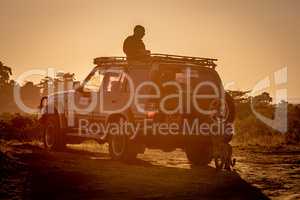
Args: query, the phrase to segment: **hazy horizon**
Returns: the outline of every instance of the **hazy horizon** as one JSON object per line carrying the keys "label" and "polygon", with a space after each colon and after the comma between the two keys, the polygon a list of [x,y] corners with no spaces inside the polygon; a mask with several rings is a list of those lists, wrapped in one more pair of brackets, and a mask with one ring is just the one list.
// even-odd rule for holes
{"label": "hazy horizon", "polygon": [[0,4],[1,10],[0,16],[1,30],[0,61],[13,69],[13,78],[30,69],[53,67],[62,71],[75,73],[78,80],[82,80],[91,70],[94,57],[115,55],[122,56],[122,43],[125,38],[132,33],[133,25],[140,24],[146,27],[146,35],[144,39],[147,48],[154,52],[205,57],[219,58],[217,70],[225,84],[235,82],[230,89],[251,90],[257,82],[268,76],[273,80],[272,74],[283,67],[288,67],[288,83],[278,88],[288,88],[288,98],[300,102],[299,81],[297,76],[300,72],[300,60],[298,55],[300,51],[300,1],[292,0],[282,1],[278,0],[228,1],[199,1],[195,0],[185,1],[176,0],[158,1],[109,1],[92,0],[88,1],[72,0],[46,0],[42,1],[34,0],[19,1],[15,0],[2,0]]}

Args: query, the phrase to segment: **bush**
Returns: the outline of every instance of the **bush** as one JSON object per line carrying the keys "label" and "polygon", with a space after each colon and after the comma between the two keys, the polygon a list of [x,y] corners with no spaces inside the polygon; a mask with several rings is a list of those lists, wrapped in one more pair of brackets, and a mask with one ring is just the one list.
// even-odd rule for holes
{"label": "bush", "polygon": [[[287,102],[281,102],[278,104],[272,104],[272,99],[268,93],[263,93],[254,97],[247,96],[248,92],[238,91],[229,91],[233,98],[234,98],[236,109],[235,132],[236,134],[233,140],[241,144],[254,144],[258,145],[269,146],[280,145],[284,143],[289,144],[296,144],[300,143],[300,109],[299,105],[291,104]],[[256,117],[253,113],[251,109],[251,103],[253,103],[256,111],[270,119],[274,118],[275,108],[281,104],[286,104],[288,109],[288,128],[287,133],[280,133],[277,131],[266,125],[258,119]]]}
{"label": "bush", "polygon": [[18,114],[9,114],[5,113],[0,116],[0,137],[4,139],[16,139],[22,141],[28,140],[39,139],[41,134],[40,131],[40,126],[36,117],[37,116],[31,115],[21,115],[17,113]]}

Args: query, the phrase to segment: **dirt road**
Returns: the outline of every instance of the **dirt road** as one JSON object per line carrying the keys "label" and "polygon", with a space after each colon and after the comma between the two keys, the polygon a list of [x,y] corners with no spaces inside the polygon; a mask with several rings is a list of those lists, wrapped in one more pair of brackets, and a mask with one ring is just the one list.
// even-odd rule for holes
{"label": "dirt road", "polygon": [[88,145],[72,146],[65,152],[47,152],[36,146],[20,144],[12,146],[11,154],[17,162],[15,169],[5,169],[0,178],[0,199],[128,199],[266,199],[270,198],[287,199],[297,199],[300,189],[300,151],[289,151],[280,149],[268,151],[257,148],[234,148],[235,156],[238,161],[234,172],[217,172],[213,167],[197,168],[191,168],[181,150],[169,153],[164,153],[157,150],[148,150],[134,162],[125,164],[111,160],[103,147],[97,152],[91,152]]}

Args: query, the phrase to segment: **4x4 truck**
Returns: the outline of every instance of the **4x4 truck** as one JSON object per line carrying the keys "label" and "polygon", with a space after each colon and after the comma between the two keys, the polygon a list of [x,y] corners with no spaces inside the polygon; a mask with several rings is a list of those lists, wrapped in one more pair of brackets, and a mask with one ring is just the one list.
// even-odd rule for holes
{"label": "4x4 truck", "polygon": [[[51,94],[42,98],[40,108],[40,121],[43,126],[43,137],[45,148],[52,150],[58,150],[62,148],[68,143],[79,143],[87,139],[93,139],[101,143],[108,143],[111,158],[117,160],[127,160],[135,158],[138,153],[144,153],[145,148],[161,149],[168,152],[180,147],[184,150],[189,161],[195,165],[207,165],[214,157],[217,148],[214,140],[221,141],[222,145],[218,145],[219,149],[227,146],[232,137],[233,131],[231,127],[234,120],[234,106],[232,98],[224,91],[222,82],[216,70],[216,59],[172,55],[160,54],[152,54],[148,60],[142,61],[127,61],[125,57],[99,57],[94,59],[95,66],[83,82],[75,89]],[[119,125],[120,129],[109,125]],[[209,127],[214,124],[214,128]],[[125,129],[123,125],[128,125]],[[222,158],[221,154],[217,155]]]}

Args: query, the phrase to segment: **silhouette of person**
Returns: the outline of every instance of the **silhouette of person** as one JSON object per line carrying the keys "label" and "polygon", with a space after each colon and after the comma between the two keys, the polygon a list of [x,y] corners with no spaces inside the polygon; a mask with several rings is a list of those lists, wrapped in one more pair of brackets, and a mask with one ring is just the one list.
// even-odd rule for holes
{"label": "silhouette of person", "polygon": [[145,33],[145,29],[144,27],[140,25],[136,25],[134,28],[134,34],[130,36],[127,37],[124,41],[123,46],[123,50],[127,57],[127,60],[144,60],[150,57],[150,50],[146,50],[145,45],[142,39],[144,37]]}

